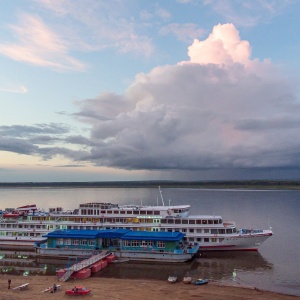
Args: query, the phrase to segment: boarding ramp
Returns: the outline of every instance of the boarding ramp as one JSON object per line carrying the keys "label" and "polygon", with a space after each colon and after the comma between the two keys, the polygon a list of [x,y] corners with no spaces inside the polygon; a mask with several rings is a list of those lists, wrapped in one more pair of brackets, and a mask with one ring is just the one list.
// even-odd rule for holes
{"label": "boarding ramp", "polygon": [[72,267],[68,268],[65,274],[59,278],[59,281],[64,282],[68,280],[74,272],[77,272],[85,268],[91,267],[92,265],[110,255],[112,253],[108,253],[106,250],[96,255],[91,256],[91,257],[80,262],[71,266]]}

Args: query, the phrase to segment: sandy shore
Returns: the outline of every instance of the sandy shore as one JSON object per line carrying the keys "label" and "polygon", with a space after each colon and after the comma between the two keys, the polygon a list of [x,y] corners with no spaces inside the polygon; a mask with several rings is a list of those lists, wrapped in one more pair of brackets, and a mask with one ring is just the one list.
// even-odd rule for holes
{"label": "sandy shore", "polygon": [[[76,280],[71,279],[64,283],[59,283],[56,276],[30,276],[26,277],[18,276],[0,275],[0,300],[13,300],[20,299],[24,300],[55,299],[67,299],[74,296],[65,295],[65,290],[71,288],[75,285],[82,285],[92,290],[91,294],[83,297],[86,299],[126,299],[135,300],[160,299],[169,300],[181,299],[200,299],[225,300],[245,299],[278,300],[298,299],[299,297],[279,294],[252,289],[232,287],[220,286],[212,283],[202,286],[198,286],[187,284],[180,282],[173,284],[167,282],[150,280],[113,279],[107,278],[94,277],[83,280],[76,279]],[[43,293],[42,291],[55,283],[61,285],[61,289],[54,293]],[[28,282],[29,284],[28,290],[13,290],[12,288]],[[8,279],[11,279],[11,289],[8,289]]]}

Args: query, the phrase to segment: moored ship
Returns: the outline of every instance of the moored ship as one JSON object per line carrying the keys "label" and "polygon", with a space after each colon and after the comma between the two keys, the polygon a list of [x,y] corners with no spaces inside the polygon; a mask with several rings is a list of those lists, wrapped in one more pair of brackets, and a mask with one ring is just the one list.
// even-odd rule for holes
{"label": "moored ship", "polygon": [[39,209],[34,205],[26,205],[5,213],[0,216],[0,248],[16,249],[34,249],[34,242],[39,242],[43,240],[43,236],[52,231],[67,229],[87,230],[128,229],[134,231],[175,232],[181,232],[185,234],[184,241],[199,244],[201,251],[222,250],[233,251],[237,250],[242,251],[257,251],[259,246],[268,238],[273,234],[271,229],[237,229],[234,222],[224,222],[221,216],[203,215],[190,215],[190,205],[158,205],[154,206],[132,205],[121,205],[110,203],[91,202],[80,204],[78,208],[73,210],[65,210],[61,207],[51,208],[47,212]]}

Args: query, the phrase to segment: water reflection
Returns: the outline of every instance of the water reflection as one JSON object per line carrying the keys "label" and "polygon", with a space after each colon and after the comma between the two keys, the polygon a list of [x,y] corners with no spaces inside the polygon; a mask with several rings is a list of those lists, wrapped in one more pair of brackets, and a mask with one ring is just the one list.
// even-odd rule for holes
{"label": "water reflection", "polygon": [[238,276],[242,272],[251,272],[255,277],[257,273],[271,271],[273,267],[262,255],[257,252],[253,253],[239,253],[211,252],[213,253],[202,254],[201,257],[196,259],[191,262],[180,264],[162,264],[140,263],[129,262],[117,263],[111,265],[107,268],[100,271],[96,276],[134,279],[141,278],[147,279],[166,280],[167,277],[171,275],[176,275],[180,281],[187,275],[197,278],[207,278],[217,282],[230,284],[234,281],[241,281]]}
{"label": "water reflection", "polygon": [[273,264],[271,263],[258,252],[210,252],[208,253],[202,254],[200,258],[196,259],[197,265],[197,270],[192,270],[189,274],[192,276],[204,278],[208,278],[215,281],[222,283],[231,283],[232,281],[241,283],[239,275],[245,272],[250,272],[255,277],[258,273],[265,272],[271,272],[273,268]]}
{"label": "water reflection", "polygon": [[[187,275],[198,278],[207,278],[214,281],[222,283],[228,283],[241,281],[239,275],[246,272],[250,272],[254,276],[260,273],[272,270],[273,266],[258,252],[243,253],[237,252],[210,252],[206,253],[202,253],[200,257],[186,263],[174,264],[154,263],[117,262],[112,264],[95,275],[95,276],[116,278],[139,279],[146,279],[165,280],[171,275],[176,275],[180,281]],[[4,253],[0,253],[0,265],[1,273],[14,274],[23,275],[23,276],[36,274],[41,275],[55,275],[58,269],[70,266],[78,261],[75,259],[67,260],[44,258],[36,257],[34,252],[22,252],[8,251]]]}

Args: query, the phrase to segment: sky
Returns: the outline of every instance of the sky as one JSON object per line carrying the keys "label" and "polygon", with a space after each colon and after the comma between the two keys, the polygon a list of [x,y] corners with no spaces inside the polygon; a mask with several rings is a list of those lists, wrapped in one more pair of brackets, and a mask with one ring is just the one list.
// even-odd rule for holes
{"label": "sky", "polygon": [[300,50],[299,27],[300,1],[294,0],[125,0],[0,0],[0,182],[160,180],[300,179],[300,95],[299,90]]}

